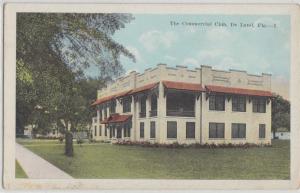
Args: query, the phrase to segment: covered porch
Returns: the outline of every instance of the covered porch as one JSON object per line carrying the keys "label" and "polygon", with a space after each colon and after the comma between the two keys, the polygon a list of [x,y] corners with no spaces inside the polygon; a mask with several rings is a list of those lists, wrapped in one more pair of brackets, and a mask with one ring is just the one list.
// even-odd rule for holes
{"label": "covered porch", "polygon": [[117,113],[113,114],[111,114],[108,118],[103,120],[101,123],[101,124],[105,124],[105,130],[107,131],[108,135],[107,134],[108,139],[113,140],[120,140],[120,139],[124,140],[128,139],[129,140],[131,136],[132,122],[132,115],[121,115]]}

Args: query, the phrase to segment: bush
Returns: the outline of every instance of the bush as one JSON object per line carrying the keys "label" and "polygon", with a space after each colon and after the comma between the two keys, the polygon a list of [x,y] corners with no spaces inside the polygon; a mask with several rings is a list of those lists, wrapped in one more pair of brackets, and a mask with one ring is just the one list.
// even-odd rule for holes
{"label": "bush", "polygon": [[198,143],[188,144],[180,144],[177,142],[172,143],[168,144],[164,143],[151,143],[148,141],[144,141],[136,142],[121,140],[123,141],[118,141],[113,144],[120,145],[138,146],[145,147],[149,147],[156,148],[160,147],[165,148],[206,148],[210,149],[221,148],[244,148],[263,147],[271,147],[271,144],[253,144],[255,143],[234,144],[230,143],[226,144],[227,143],[221,144],[217,144],[213,143],[209,144],[208,143],[202,144]]}

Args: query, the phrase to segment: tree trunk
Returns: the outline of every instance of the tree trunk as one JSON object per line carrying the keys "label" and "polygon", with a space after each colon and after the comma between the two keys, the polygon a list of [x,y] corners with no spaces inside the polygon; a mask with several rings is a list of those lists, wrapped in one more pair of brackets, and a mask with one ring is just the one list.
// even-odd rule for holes
{"label": "tree trunk", "polygon": [[73,155],[73,136],[71,132],[67,131],[65,135],[65,155],[69,157],[72,157]]}

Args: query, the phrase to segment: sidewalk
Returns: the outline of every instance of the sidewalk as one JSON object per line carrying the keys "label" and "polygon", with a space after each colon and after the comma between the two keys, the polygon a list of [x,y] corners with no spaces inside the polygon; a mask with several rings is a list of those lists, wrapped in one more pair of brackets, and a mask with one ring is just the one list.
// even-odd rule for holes
{"label": "sidewalk", "polygon": [[71,179],[72,177],[52,164],[40,157],[21,145],[17,143],[16,144],[16,158],[19,163],[29,178],[40,179]]}

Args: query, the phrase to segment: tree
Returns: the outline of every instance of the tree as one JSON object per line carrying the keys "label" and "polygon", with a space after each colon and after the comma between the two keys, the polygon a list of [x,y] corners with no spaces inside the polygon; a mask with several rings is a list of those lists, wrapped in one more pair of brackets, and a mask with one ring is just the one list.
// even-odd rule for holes
{"label": "tree", "polygon": [[275,133],[278,128],[285,128],[288,130],[290,130],[290,103],[289,101],[284,99],[282,96],[278,95],[274,95],[272,98],[272,125],[273,137],[275,137]]}
{"label": "tree", "polygon": [[16,113],[17,128],[21,128],[30,123],[35,123],[37,128],[48,127],[45,121],[50,122],[56,121],[59,128],[63,127],[68,128],[70,123],[72,128],[76,128],[80,122],[85,124],[88,118],[84,115],[89,115],[89,106],[91,98],[91,89],[96,88],[92,84],[93,80],[89,81],[84,73],[85,69],[92,65],[96,65],[100,70],[98,81],[103,84],[124,72],[120,60],[121,55],[128,57],[135,61],[134,56],[124,47],[112,39],[112,35],[118,30],[122,28],[134,18],[129,14],[86,14],[64,13],[17,13],[17,20],[17,115]]}

